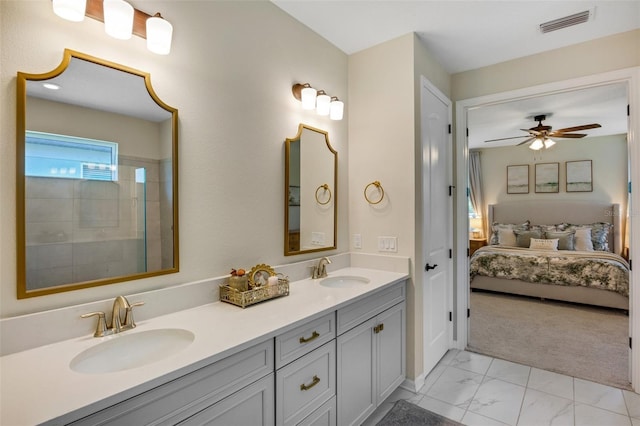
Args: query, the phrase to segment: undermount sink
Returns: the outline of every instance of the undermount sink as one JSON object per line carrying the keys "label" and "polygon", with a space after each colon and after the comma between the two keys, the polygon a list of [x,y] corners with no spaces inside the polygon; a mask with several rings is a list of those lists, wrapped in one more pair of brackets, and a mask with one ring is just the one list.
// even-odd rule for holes
{"label": "undermount sink", "polygon": [[368,278],[360,276],[333,276],[325,278],[320,281],[320,285],[333,288],[349,288],[367,284],[371,281]]}
{"label": "undermount sink", "polygon": [[191,344],[195,337],[192,332],[182,329],[155,329],[130,334],[124,333],[113,335],[107,340],[85,350],[73,358],[69,365],[72,370],[80,373],[95,374],[115,372],[143,366],[163,359],[182,350]]}

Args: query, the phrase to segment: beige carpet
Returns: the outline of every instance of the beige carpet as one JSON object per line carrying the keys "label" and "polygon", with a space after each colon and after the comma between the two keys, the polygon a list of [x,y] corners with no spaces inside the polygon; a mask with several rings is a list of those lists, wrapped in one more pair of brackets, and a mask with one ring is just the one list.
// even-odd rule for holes
{"label": "beige carpet", "polygon": [[629,318],[623,312],[580,305],[474,291],[471,295],[471,317],[468,350],[498,358],[625,389],[630,389],[628,378],[628,336]]}

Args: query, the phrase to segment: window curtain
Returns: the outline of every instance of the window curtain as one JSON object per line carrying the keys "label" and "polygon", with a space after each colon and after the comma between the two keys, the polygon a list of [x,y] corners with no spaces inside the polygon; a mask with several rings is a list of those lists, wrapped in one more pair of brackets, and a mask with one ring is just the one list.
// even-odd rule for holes
{"label": "window curtain", "polygon": [[471,205],[477,216],[481,217],[483,237],[487,235],[486,230],[486,218],[484,200],[482,188],[482,179],[481,158],[480,151],[474,150],[469,150],[469,194]]}

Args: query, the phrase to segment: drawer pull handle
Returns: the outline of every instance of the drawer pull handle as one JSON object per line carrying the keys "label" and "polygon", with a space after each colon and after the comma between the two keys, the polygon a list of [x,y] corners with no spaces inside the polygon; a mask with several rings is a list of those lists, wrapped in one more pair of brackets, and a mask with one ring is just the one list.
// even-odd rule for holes
{"label": "drawer pull handle", "polygon": [[373,329],[375,334],[379,333],[384,330],[384,325],[383,323],[374,327]]}
{"label": "drawer pull handle", "polygon": [[307,385],[306,384],[302,384],[300,385],[300,389],[301,391],[305,391],[310,389],[312,388],[320,382],[320,380],[317,375],[314,375],[311,384]]}
{"label": "drawer pull handle", "polygon": [[320,334],[316,331],[314,331],[311,336],[312,337],[307,338],[301,337],[299,339],[300,344],[302,344],[310,342],[314,340],[319,337],[320,337]]}

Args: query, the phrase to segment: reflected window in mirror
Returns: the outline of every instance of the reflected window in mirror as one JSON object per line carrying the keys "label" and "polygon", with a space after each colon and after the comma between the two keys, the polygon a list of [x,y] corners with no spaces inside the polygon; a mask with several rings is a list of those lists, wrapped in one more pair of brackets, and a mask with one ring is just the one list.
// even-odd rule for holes
{"label": "reflected window in mirror", "polygon": [[296,137],[285,139],[285,220],[284,255],[291,255],[336,249],[337,245],[337,152],[331,147],[328,132],[300,123]]}
{"label": "reflected window in mirror", "polygon": [[63,60],[56,69],[44,74],[18,73],[17,162],[18,298],[24,298],[178,272],[177,150],[177,110],[161,102],[152,88],[149,74],[66,49]]}

